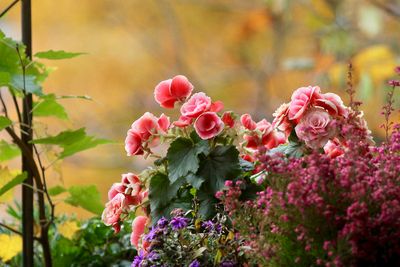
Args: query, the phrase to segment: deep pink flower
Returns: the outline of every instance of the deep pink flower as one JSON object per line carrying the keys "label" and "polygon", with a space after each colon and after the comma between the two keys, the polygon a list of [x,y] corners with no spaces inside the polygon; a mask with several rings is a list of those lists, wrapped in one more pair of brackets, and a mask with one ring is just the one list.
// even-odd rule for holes
{"label": "deep pink flower", "polygon": [[233,113],[231,112],[225,112],[222,116],[222,118],[221,118],[225,125],[226,125],[230,128],[233,128],[235,124],[235,121],[233,117]]}
{"label": "deep pink flower", "polygon": [[180,116],[179,120],[174,122],[173,121],[173,125],[177,126],[178,127],[183,128],[188,126],[192,124],[193,120],[194,119],[183,116]]}
{"label": "deep pink flower", "polygon": [[142,139],[139,133],[131,129],[129,130],[128,130],[126,139],[125,140],[125,149],[127,153],[128,156],[136,155],[140,155],[144,153],[142,145]]}
{"label": "deep pink flower", "polygon": [[194,127],[197,133],[200,137],[201,138],[205,140],[210,139],[218,135],[222,131],[224,127],[224,123],[223,122],[215,112],[206,112],[202,114],[195,120]]}
{"label": "deep pink flower", "polygon": [[313,108],[308,111],[302,118],[299,123],[295,128],[296,133],[299,139],[303,140],[310,147],[315,149],[317,148],[321,148],[335,135],[336,131],[332,119],[328,113],[324,110],[317,108]]}
{"label": "deep pink flower", "polygon": [[257,125],[255,121],[254,122],[250,114],[243,114],[240,119],[242,125],[248,130],[252,131],[256,129]]}
{"label": "deep pink flower", "polygon": [[187,118],[191,118],[195,119],[203,113],[209,111],[211,107],[211,98],[206,95],[205,93],[201,92],[200,92],[193,95],[192,96],[187,102],[183,104],[180,110],[183,117]]}
{"label": "deep pink flower", "polygon": [[125,191],[124,192],[126,199],[126,204],[129,205],[138,205],[142,202],[143,198],[142,191],[144,187],[143,186],[138,176],[132,173],[122,174],[122,183],[125,187]]}
{"label": "deep pink flower", "polygon": [[152,114],[153,113],[147,112],[143,115],[132,124],[131,129],[140,135],[143,141],[147,141],[150,137],[152,135],[157,133],[159,128],[158,120],[159,119]]}
{"label": "deep pink flower", "polygon": [[212,103],[210,109],[211,112],[219,112],[223,110],[224,106],[223,102],[221,101],[216,101]]}
{"label": "deep pink flower", "polygon": [[310,86],[306,87],[302,87],[296,90],[292,95],[288,113],[288,116],[290,120],[299,120],[305,112],[310,106],[316,98],[319,98],[320,88],[317,86]]}
{"label": "deep pink flower", "polygon": [[335,158],[344,154],[343,146],[342,148],[340,144],[340,143],[337,139],[337,138],[332,139],[334,140],[329,140],[325,145],[323,149],[324,149],[325,154],[326,154],[331,158]]}
{"label": "deep pink flower", "polygon": [[106,225],[110,226],[118,223],[120,219],[120,217],[126,205],[125,201],[126,201],[124,194],[120,193],[119,193],[114,196],[114,198],[107,203],[105,209],[102,214],[102,219]]}
{"label": "deep pink flower", "polygon": [[396,66],[398,67],[395,67],[395,72],[398,74],[400,74],[400,66]]}
{"label": "deep pink flower", "polygon": [[320,98],[316,99],[315,102],[315,106],[317,106],[321,107],[325,109],[333,116],[338,116],[347,117],[348,113],[348,112],[341,99],[339,96],[333,93],[326,93],[324,94],[320,94]]}
{"label": "deep pink flower", "polygon": [[168,108],[174,108],[175,102],[179,101],[183,101],[187,99],[190,95],[193,89],[193,86],[186,77],[182,75],[178,75],[171,79],[165,80],[159,83],[155,88],[154,94],[156,102],[160,104],[161,107]]}
{"label": "deep pink flower", "polygon": [[400,81],[398,80],[391,80],[387,82],[389,83],[388,84],[391,86],[400,86]]}
{"label": "deep pink flower", "polygon": [[132,224],[131,243],[137,250],[139,243],[139,241],[144,233],[144,231],[148,222],[149,222],[149,218],[145,216],[138,216],[133,220]]}
{"label": "deep pink flower", "polygon": [[170,126],[170,118],[163,113],[164,114],[161,114],[157,121],[160,132],[161,131],[166,134]]}

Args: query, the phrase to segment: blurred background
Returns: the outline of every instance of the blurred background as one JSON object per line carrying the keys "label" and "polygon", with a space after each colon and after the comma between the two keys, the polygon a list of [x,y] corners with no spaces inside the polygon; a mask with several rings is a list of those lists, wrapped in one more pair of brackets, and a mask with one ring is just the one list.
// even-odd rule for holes
{"label": "blurred background", "polygon": [[[116,144],[102,146],[79,154],[57,165],[51,179],[54,184],[61,181],[66,186],[78,184],[96,184],[106,202],[106,193],[111,184],[119,180],[122,172],[139,172],[147,165],[140,158],[127,158],[123,146],[126,133],[132,122],[147,110],[157,115],[164,112],[153,99],[153,89],[158,82],[178,74],[186,75],[195,86],[196,91],[204,91],[215,100],[223,100],[226,109],[241,113],[248,112],[258,119],[265,117],[271,121],[273,111],[283,102],[289,102],[292,91],[302,86],[319,85],[324,93],[330,91],[339,94],[347,103],[346,88],[348,63],[352,62],[354,68],[353,77],[358,99],[362,101],[368,124],[378,140],[384,135],[379,126],[383,121],[380,113],[388,87],[385,82],[394,76],[394,67],[400,63],[400,0],[228,0],[95,0],[34,0],[33,5],[33,53],[52,49],[87,53],[87,55],[69,60],[43,62],[56,68],[45,83],[45,91],[66,95],[90,95],[95,101],[82,101],[67,99],[62,102],[69,112],[72,122],[50,121],[54,127],[53,132],[57,132],[57,124],[73,128],[85,126],[90,134],[115,140]],[[20,40],[20,8],[15,8],[0,20],[0,28],[9,36]],[[81,219],[92,215],[88,212],[59,203],[57,213],[75,212]],[[12,200],[13,194],[3,196],[2,203]],[[396,93],[396,107],[399,107],[400,94]],[[0,9],[5,8],[9,4],[1,0]],[[167,111],[168,115],[175,116],[174,111]],[[393,119],[400,121],[398,112]],[[14,191],[14,196],[18,199],[19,193]]]}

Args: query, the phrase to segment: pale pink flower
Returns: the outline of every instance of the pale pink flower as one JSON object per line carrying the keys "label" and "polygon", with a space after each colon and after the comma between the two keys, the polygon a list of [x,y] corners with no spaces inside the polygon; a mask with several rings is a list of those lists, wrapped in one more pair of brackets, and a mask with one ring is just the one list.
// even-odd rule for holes
{"label": "pale pink flower", "polygon": [[131,129],[129,130],[128,130],[126,139],[125,140],[125,149],[127,153],[128,156],[136,155],[140,155],[144,153],[142,145],[142,139],[139,133],[135,132],[135,131]]}
{"label": "pale pink flower", "polygon": [[295,128],[296,133],[299,139],[304,141],[308,146],[314,149],[321,148],[328,142],[328,140],[335,136],[336,132],[335,126],[333,125],[334,123],[329,113],[322,109],[318,108],[313,108],[306,112],[300,121]]}
{"label": "pale pink flower", "polygon": [[320,88],[317,86],[310,86],[306,87],[302,87],[297,89],[292,95],[288,113],[288,116],[290,120],[299,120],[305,112],[310,106],[316,98],[319,98]]}
{"label": "pale pink flower", "polygon": [[179,120],[172,123],[176,126],[182,128],[189,126],[194,121],[192,120],[194,119],[183,116],[180,116]]}
{"label": "pale pink flower", "polygon": [[139,243],[139,241],[144,233],[146,226],[149,220],[149,218],[145,216],[138,216],[133,220],[132,224],[131,243],[137,250]]}
{"label": "pale pink flower", "polygon": [[182,75],[178,75],[171,79],[166,80],[159,83],[155,88],[154,94],[156,102],[160,104],[161,107],[168,108],[174,108],[175,102],[179,101],[183,101],[187,99],[190,95],[193,89],[193,86],[186,77]]}
{"label": "pale pink flower", "polygon": [[160,120],[158,118],[151,113],[147,112],[143,115],[132,124],[131,128],[134,132],[138,133],[143,141],[147,141],[152,135],[157,133],[159,128],[158,120]]}
{"label": "pale pink flower", "polygon": [[114,183],[111,187],[109,191],[108,192],[108,199],[111,200],[119,193],[124,193],[126,188],[122,183]]}
{"label": "pale pink flower", "polygon": [[215,112],[206,112],[202,114],[195,120],[194,127],[197,133],[200,137],[201,138],[205,140],[210,139],[218,135],[222,131],[224,127],[224,123],[223,122],[218,116]]}
{"label": "pale pink flower", "polygon": [[195,119],[203,113],[209,111],[211,106],[211,98],[206,95],[205,93],[201,92],[200,92],[193,95],[192,96],[187,102],[183,104],[180,110],[183,117]]}
{"label": "pale pink flower", "polygon": [[255,121],[254,122],[250,114],[243,114],[240,119],[241,123],[247,130],[251,130],[251,131],[256,129],[257,125]]}
{"label": "pale pink flower", "polygon": [[122,182],[125,187],[125,191],[124,192],[126,199],[126,204],[129,205],[138,205],[142,202],[143,198],[142,194],[143,186],[138,176],[132,173],[122,174]]}
{"label": "pale pink flower", "polygon": [[343,103],[342,99],[336,94],[332,93],[326,93],[324,94],[320,94],[320,98],[319,98],[315,100],[315,106],[317,106],[321,107],[325,109],[333,116],[339,116],[347,118],[348,112],[346,108]]}
{"label": "pale pink flower", "polygon": [[110,226],[116,224],[120,221],[120,217],[123,212],[126,205],[125,201],[126,201],[125,195],[121,193],[117,193],[110,201],[106,203],[106,205],[105,209],[102,214],[102,219],[106,225]]}
{"label": "pale pink flower", "polygon": [[278,108],[273,114],[274,119],[272,123],[273,127],[285,133],[286,136],[289,136],[291,132],[292,128],[292,124],[289,120],[288,116],[289,108],[289,103],[285,103],[278,107]]}
{"label": "pale pink flower", "polygon": [[332,139],[334,140],[329,140],[325,145],[323,148],[325,153],[326,154],[331,158],[335,158],[344,154],[344,152],[343,148],[340,144],[339,140],[336,138]]}

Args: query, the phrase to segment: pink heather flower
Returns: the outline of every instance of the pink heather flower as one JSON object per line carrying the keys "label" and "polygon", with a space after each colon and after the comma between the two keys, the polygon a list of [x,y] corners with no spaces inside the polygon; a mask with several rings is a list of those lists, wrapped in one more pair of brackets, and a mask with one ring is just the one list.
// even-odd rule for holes
{"label": "pink heather flower", "polygon": [[391,86],[400,86],[400,80],[392,80],[388,81],[388,84]]}
{"label": "pink heather flower", "polygon": [[122,183],[114,183],[110,189],[108,193],[108,199],[111,200],[119,193],[124,193],[126,188]]}
{"label": "pink heather flower", "polygon": [[235,123],[235,121],[233,117],[233,113],[231,112],[225,112],[222,116],[222,118],[221,118],[225,125],[229,127],[229,128],[233,128]]}
{"label": "pink heather flower", "polygon": [[317,106],[321,107],[325,109],[333,116],[339,116],[347,118],[348,112],[341,99],[339,96],[333,93],[326,93],[324,94],[320,94],[320,98],[316,99],[315,102],[315,106]]}
{"label": "pink heather flower", "polygon": [[187,99],[190,95],[193,89],[193,86],[186,77],[182,75],[178,75],[171,79],[165,80],[159,83],[155,88],[154,94],[156,102],[160,104],[161,107],[168,108],[174,108],[175,102],[179,101],[183,101]]}
{"label": "pink heather flower", "polygon": [[319,98],[320,88],[317,86],[310,86],[306,87],[302,87],[296,90],[292,95],[288,113],[288,116],[290,120],[299,120],[305,112],[310,106],[316,98]]}
{"label": "pink heather flower", "polygon": [[138,249],[139,241],[144,233],[145,228],[149,220],[149,218],[145,216],[138,216],[133,220],[132,224],[131,243],[136,249]]}
{"label": "pink heather flower", "polygon": [[325,111],[321,109],[317,108],[313,108],[308,111],[302,118],[299,123],[295,128],[296,133],[299,139],[303,140],[308,146],[314,149],[320,148],[324,146],[336,133],[335,129],[332,119],[329,114]]}
{"label": "pink heather flower", "polygon": [[394,71],[395,69],[395,73],[400,74],[400,66],[396,66],[398,67],[395,67]]}
{"label": "pink heather flower", "polygon": [[193,95],[192,96],[187,102],[183,104],[180,110],[183,117],[190,118],[194,119],[198,117],[203,113],[209,111],[211,107],[211,98],[206,95],[205,93],[201,92],[200,92]]}
{"label": "pink heather flower", "polygon": [[131,129],[129,130],[128,130],[126,139],[125,140],[125,149],[127,153],[128,156],[136,155],[140,155],[144,153],[142,145],[142,139],[139,133],[135,132],[135,131]]}
{"label": "pink heather flower", "polygon": [[255,130],[257,126],[256,122],[254,121],[253,120],[250,114],[243,114],[240,119],[242,125],[247,129],[251,131]]}
{"label": "pink heather flower", "polygon": [[110,226],[118,223],[120,219],[120,217],[126,205],[125,200],[126,200],[124,194],[120,193],[119,193],[114,196],[114,198],[107,203],[105,209],[102,214],[102,219],[106,225]]}
{"label": "pink heather flower", "polygon": [[205,140],[210,139],[218,135],[222,131],[224,127],[224,123],[223,122],[218,116],[215,112],[205,112],[197,118],[194,124],[194,127],[197,133],[200,137],[201,139]]}

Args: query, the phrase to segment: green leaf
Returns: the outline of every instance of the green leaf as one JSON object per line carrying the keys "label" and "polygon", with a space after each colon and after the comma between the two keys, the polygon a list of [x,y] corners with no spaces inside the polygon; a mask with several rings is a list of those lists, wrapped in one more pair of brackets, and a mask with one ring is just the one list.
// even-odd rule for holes
{"label": "green leaf", "polygon": [[50,196],[55,196],[68,191],[67,189],[61,186],[58,185],[48,189],[48,192]]}
{"label": "green leaf", "polygon": [[56,117],[60,119],[66,120],[68,119],[68,115],[66,111],[62,105],[57,102],[56,97],[54,94],[50,94],[43,97],[42,96],[43,100],[34,104],[33,111],[34,116],[44,117],[48,116],[52,116]]}
{"label": "green leaf", "polygon": [[47,51],[39,52],[34,55],[35,57],[44,59],[57,60],[73,58],[82,55],[86,53],[77,52],[79,53],[73,52],[68,52],[61,50],[56,50],[58,51],[53,50],[49,50]]}
{"label": "green leaf", "polygon": [[151,176],[149,192],[150,207],[152,214],[158,217],[162,215],[169,216],[167,211],[167,207],[171,206],[171,200],[176,197],[179,189],[184,183],[186,181],[183,179],[178,179],[175,183],[171,184],[168,178],[165,174],[158,172],[152,178]]}
{"label": "green leaf", "polygon": [[7,183],[2,187],[0,189],[0,196],[7,192],[7,191],[20,184],[26,179],[27,175],[25,172],[23,173],[18,175]]}
{"label": "green leaf", "polygon": [[23,74],[14,74],[11,78],[11,80],[10,85],[16,90],[21,92],[25,91],[25,92],[34,94],[38,96],[39,96],[43,95],[41,86],[37,83],[36,78],[36,76],[32,75],[25,75],[25,79]]}
{"label": "green leaf", "polygon": [[240,174],[239,153],[235,146],[231,145],[232,146],[219,146],[215,147],[207,157],[203,160],[202,160],[198,171],[196,175],[203,178],[212,191],[213,194],[222,189],[226,180],[231,180],[237,178]]}
{"label": "green leaf", "polygon": [[169,178],[172,183],[176,181],[180,178],[188,174],[189,172],[196,173],[199,167],[199,161],[198,156],[200,153],[204,153],[208,151],[209,147],[207,141],[194,142],[190,139],[180,137],[173,141],[170,146],[167,153],[168,165]]}
{"label": "green leaf", "polygon": [[194,188],[199,189],[205,180],[203,177],[200,177],[192,173],[190,173],[185,176],[187,182],[193,186]]}
{"label": "green leaf", "polygon": [[11,125],[12,125],[12,121],[6,117],[2,116],[0,116],[0,130],[2,130]]}
{"label": "green leaf", "polygon": [[70,156],[77,153],[97,146],[103,144],[111,143],[111,141],[106,139],[97,139],[93,136],[87,136],[84,127],[74,131],[67,130],[60,133],[58,135],[40,139],[33,140],[32,143],[38,144],[42,144],[57,145],[64,149],[59,156],[60,159]]}
{"label": "green leaf", "polygon": [[212,218],[216,213],[216,206],[218,202],[218,201],[207,189],[203,188],[199,191],[198,192],[197,196],[200,203],[199,204],[199,214],[205,219]]}
{"label": "green leaf", "polygon": [[20,150],[17,145],[7,143],[6,141],[2,140],[0,142],[0,162],[6,161],[16,157],[20,155],[21,154]]}
{"label": "green leaf", "polygon": [[0,86],[4,86],[9,84],[11,80],[11,77],[9,73],[5,72],[0,72]]}
{"label": "green leaf", "polygon": [[73,206],[81,207],[88,211],[98,215],[102,214],[103,208],[103,204],[101,200],[101,196],[96,186],[92,185],[87,186],[73,186],[68,189],[70,196],[64,201]]}
{"label": "green leaf", "polygon": [[[13,73],[17,73],[20,69],[20,60],[16,49],[17,45],[17,43],[11,39],[5,37],[4,33],[0,32],[0,71],[2,72]],[[25,51],[24,46],[23,46],[19,44],[19,48],[22,55]]]}
{"label": "green leaf", "polygon": [[288,144],[284,144],[277,146],[279,147],[274,148],[269,151],[270,154],[281,153],[289,157],[299,158],[303,156],[305,153],[304,148],[302,144],[297,142],[289,142]]}

